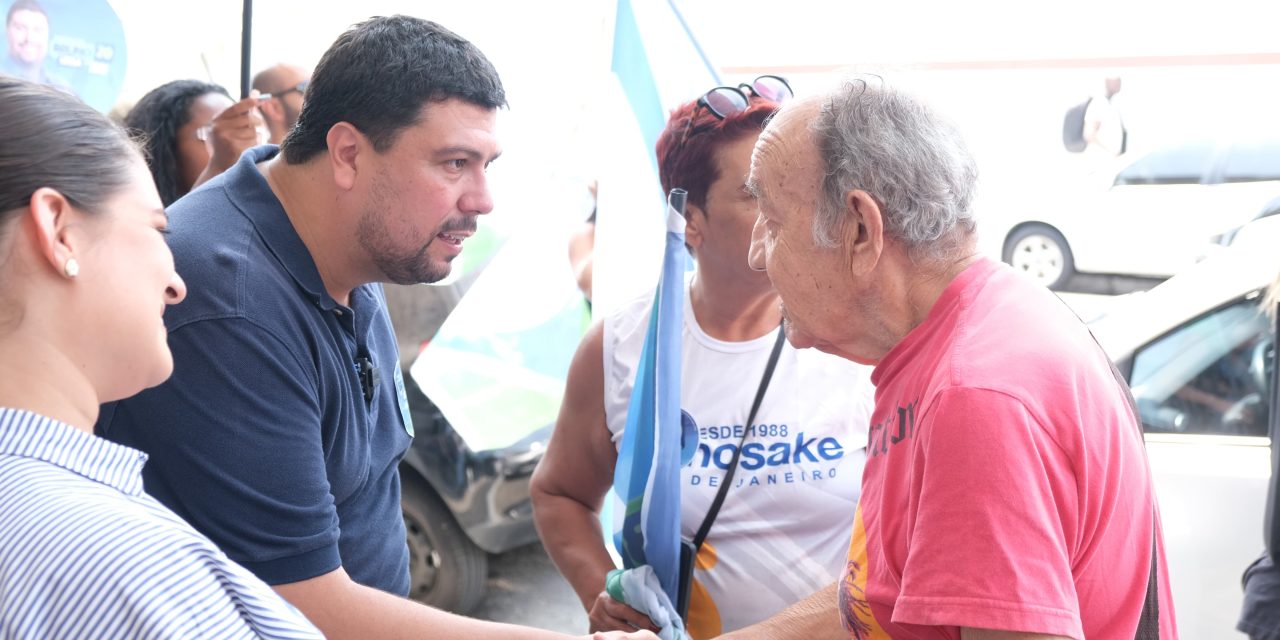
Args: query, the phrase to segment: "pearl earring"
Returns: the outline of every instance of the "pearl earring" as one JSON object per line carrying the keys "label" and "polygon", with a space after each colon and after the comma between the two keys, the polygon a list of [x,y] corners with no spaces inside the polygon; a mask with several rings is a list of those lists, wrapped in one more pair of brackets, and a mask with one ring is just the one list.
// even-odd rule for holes
{"label": "pearl earring", "polygon": [[73,257],[67,259],[64,265],[64,273],[69,278],[75,278],[78,274],[80,270],[78,261]]}

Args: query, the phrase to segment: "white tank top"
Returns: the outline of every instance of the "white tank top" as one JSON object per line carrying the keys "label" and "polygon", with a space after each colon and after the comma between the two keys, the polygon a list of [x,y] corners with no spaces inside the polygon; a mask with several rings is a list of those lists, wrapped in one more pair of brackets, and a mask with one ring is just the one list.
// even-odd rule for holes
{"label": "white tank top", "polygon": [[[707,513],[745,429],[747,437],[731,487],[699,555],[688,615],[691,635],[698,640],[759,622],[835,581],[844,568],[859,492],[874,391],[869,368],[813,350],[798,351],[785,343],[752,429],[744,426],[776,337],[776,331],[748,342],[725,342],[709,337],[697,324],[686,288],[682,356],[682,407],[698,424],[699,446],[691,464],[682,469],[682,535],[691,540]],[[604,321],[605,414],[616,447],[620,444],[635,375],[652,305],[652,296],[630,302]]]}

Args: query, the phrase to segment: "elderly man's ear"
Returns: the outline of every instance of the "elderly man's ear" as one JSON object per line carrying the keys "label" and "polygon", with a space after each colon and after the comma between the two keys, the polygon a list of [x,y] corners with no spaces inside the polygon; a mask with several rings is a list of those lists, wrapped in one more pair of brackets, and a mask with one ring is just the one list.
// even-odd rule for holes
{"label": "elderly man's ear", "polygon": [[843,226],[841,241],[853,274],[864,275],[876,267],[883,249],[884,231],[881,207],[868,192],[861,190],[851,190],[846,193],[844,201],[846,222]]}
{"label": "elderly man's ear", "polygon": [[766,266],[764,240],[764,220],[762,215],[758,214],[752,230],[747,259],[749,268],[756,271],[766,271]]}

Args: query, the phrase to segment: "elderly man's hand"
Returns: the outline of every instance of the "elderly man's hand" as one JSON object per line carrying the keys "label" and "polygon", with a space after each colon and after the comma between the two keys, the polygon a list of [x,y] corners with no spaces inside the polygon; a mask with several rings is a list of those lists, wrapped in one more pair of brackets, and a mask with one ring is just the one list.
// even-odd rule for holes
{"label": "elderly man's hand", "polygon": [[647,631],[639,631],[627,632],[614,631],[610,632],[597,632],[590,636],[590,640],[658,640],[658,636],[651,632]]}
{"label": "elderly man's hand", "polygon": [[646,615],[621,602],[617,601],[605,591],[601,591],[597,596],[588,614],[591,631],[629,631],[637,629],[643,629],[655,632],[659,630]]}

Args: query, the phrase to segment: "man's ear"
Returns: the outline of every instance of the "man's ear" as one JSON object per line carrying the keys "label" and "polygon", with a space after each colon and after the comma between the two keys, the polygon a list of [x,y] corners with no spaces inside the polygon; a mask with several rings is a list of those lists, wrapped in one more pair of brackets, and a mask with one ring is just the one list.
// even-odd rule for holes
{"label": "man's ear", "polygon": [[883,250],[884,233],[882,211],[875,199],[868,192],[861,190],[851,190],[846,193],[843,203],[844,207],[844,220],[841,242],[850,262],[850,267],[855,274],[862,275],[874,269]]}
{"label": "man's ear", "polygon": [[71,232],[81,217],[61,193],[51,188],[44,187],[36,190],[29,201],[26,214],[38,246],[39,253],[58,274],[64,274],[68,260],[76,257],[79,243],[78,235]]}
{"label": "man's ear", "polygon": [[705,241],[706,233],[706,222],[707,220],[705,211],[695,204],[689,203],[686,205],[685,218],[686,222],[685,235],[685,240],[688,245],[696,250]]}
{"label": "man's ear", "polygon": [[365,136],[351,124],[346,122],[338,122],[330,128],[326,136],[328,155],[333,173],[335,185],[342,190],[351,190],[355,186],[362,156],[373,150]]}

